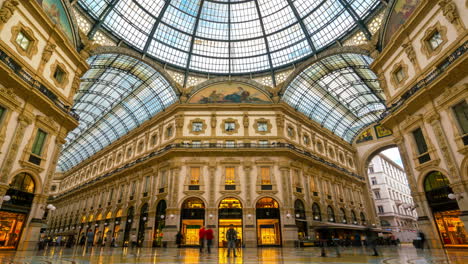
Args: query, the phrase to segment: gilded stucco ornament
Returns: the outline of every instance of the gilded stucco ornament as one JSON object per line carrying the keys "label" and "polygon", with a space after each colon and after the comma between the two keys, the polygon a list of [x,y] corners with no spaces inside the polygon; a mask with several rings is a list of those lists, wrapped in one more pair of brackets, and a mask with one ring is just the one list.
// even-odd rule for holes
{"label": "gilded stucco ornament", "polygon": [[442,0],[438,2],[439,5],[442,9],[443,14],[450,23],[454,24],[458,33],[462,33],[464,31],[464,27],[459,15],[457,8],[453,0]]}
{"label": "gilded stucco ornament", "polygon": [[80,30],[79,32],[81,41],[82,41],[82,48],[80,52],[80,56],[85,59],[89,58],[91,55],[99,46],[94,40],[89,40],[86,34]]}
{"label": "gilded stucco ornament", "polygon": [[416,53],[412,44],[410,41],[408,41],[404,43],[403,42],[402,46],[406,55],[411,62],[414,66],[417,72],[421,71],[420,70],[420,67],[418,62],[417,60]]}
{"label": "gilded stucco ornament", "polygon": [[19,1],[17,0],[6,0],[0,9],[0,27],[8,21],[13,15],[19,4]]}

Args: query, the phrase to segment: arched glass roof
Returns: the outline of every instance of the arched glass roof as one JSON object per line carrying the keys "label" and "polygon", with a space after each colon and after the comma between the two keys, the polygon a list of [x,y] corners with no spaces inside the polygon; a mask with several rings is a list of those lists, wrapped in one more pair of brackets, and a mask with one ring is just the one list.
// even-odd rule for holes
{"label": "arched glass roof", "polygon": [[83,77],[81,85],[74,99],[75,103],[73,108],[80,117],[79,126],[69,133],[60,156],[58,163],[59,170],[65,171],[80,163],[116,140],[169,106],[178,100],[177,94],[166,79],[152,67],[134,58],[125,55],[113,54],[101,54],[91,57],[88,61],[90,68]]}
{"label": "arched glass roof", "polygon": [[357,26],[369,40],[371,35],[364,22],[379,5],[380,0],[78,0],[79,6],[95,20],[94,25],[87,36],[92,37],[102,27],[137,50],[172,66],[196,72],[220,74],[241,74],[272,71],[305,58],[322,50],[344,36]]}
{"label": "arched glass roof", "polygon": [[385,110],[384,95],[379,85],[377,77],[369,68],[372,59],[364,55],[356,54],[340,54],[327,57],[311,65],[295,77],[291,83],[286,87],[282,100],[306,115],[345,140],[351,142],[360,129],[378,120],[381,113]]}

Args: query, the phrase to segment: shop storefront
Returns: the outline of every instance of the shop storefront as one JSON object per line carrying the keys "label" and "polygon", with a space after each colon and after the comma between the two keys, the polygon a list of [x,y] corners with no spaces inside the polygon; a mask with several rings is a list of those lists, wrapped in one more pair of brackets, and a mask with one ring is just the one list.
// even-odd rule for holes
{"label": "shop storefront", "polygon": [[296,200],[295,203],[295,221],[298,231],[298,238],[299,240],[303,240],[308,237],[308,232],[306,216],[305,211],[304,203],[300,200]]}
{"label": "shop storefront", "polygon": [[204,226],[205,210],[205,205],[203,201],[197,198],[189,198],[183,203],[181,213],[181,233],[183,236],[183,245],[188,246],[195,246],[199,245],[199,238],[198,234],[200,227]]}
{"label": "shop storefront", "polygon": [[21,173],[14,177],[10,185],[10,189],[8,189],[5,196],[9,196],[10,200],[4,201],[0,210],[0,249],[16,249],[20,240],[23,230],[25,224],[34,198],[35,184],[31,176],[26,173]]}
{"label": "shop storefront", "polygon": [[127,212],[127,221],[125,224],[124,234],[123,239],[123,246],[129,246],[130,234],[131,229],[134,216],[134,208],[133,206],[129,208]]}
{"label": "shop storefront", "polygon": [[449,194],[453,193],[452,189],[450,188],[448,179],[441,173],[436,171],[433,171],[426,176],[424,183],[424,189],[426,193],[426,197],[433,214],[434,219],[436,223],[441,241],[444,246],[468,246],[468,236],[464,224],[459,217],[460,211],[456,200],[449,199]]}
{"label": "shop storefront", "polygon": [[218,225],[219,229],[219,234],[218,239],[219,247],[227,247],[227,241],[226,234],[229,228],[233,225],[233,227],[237,232],[237,237],[239,245],[242,245],[243,240],[242,217],[242,205],[238,199],[234,198],[227,198],[222,200],[219,206],[218,217],[219,221]]}
{"label": "shop storefront", "polygon": [[163,230],[165,226],[167,205],[165,200],[162,200],[158,202],[156,209],[156,211],[155,222],[153,240],[153,246],[162,246],[163,232]]}
{"label": "shop storefront", "polygon": [[281,236],[280,215],[280,211],[279,206],[277,201],[272,198],[262,198],[257,202],[256,207],[257,236],[257,246],[281,246]]}

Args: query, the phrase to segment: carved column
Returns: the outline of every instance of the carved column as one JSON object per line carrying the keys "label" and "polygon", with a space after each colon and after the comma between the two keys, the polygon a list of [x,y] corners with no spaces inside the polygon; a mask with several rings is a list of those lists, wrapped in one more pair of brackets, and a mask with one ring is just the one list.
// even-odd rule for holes
{"label": "carved column", "polygon": [[173,168],[172,171],[173,176],[172,177],[172,193],[169,193],[169,201],[171,201],[171,207],[176,207],[178,203],[179,185],[179,180],[177,179],[181,179],[180,172],[181,168],[181,164],[180,163],[176,163]]}
{"label": "carved column", "polygon": [[2,168],[0,174],[0,183],[8,184],[8,177],[11,171],[14,162],[16,158],[18,153],[19,147],[23,138],[26,127],[31,124],[31,119],[22,114],[18,118],[18,123],[11,143],[8,150],[7,149],[6,157],[3,164],[2,163]]}
{"label": "carved column", "polygon": [[176,136],[179,141],[183,134],[184,116],[183,114],[178,114],[180,115],[176,115],[175,120],[176,132]]}
{"label": "carved column", "polygon": [[52,42],[49,41],[46,45],[42,53],[41,61],[37,70],[37,74],[42,74],[45,66],[49,61],[57,46]]}
{"label": "carved column", "polygon": [[49,194],[50,186],[51,183],[55,173],[56,167],[62,146],[65,142],[63,135],[62,136],[58,135],[55,141],[55,148],[52,157],[51,163],[49,166],[44,183],[43,194],[47,195]]}
{"label": "carved column", "polygon": [[209,203],[208,207],[213,208],[211,207],[215,207],[215,185],[216,169],[217,167],[215,163],[214,162],[210,162],[211,165],[208,166],[209,172],[209,186],[206,187],[209,189]]}
{"label": "carved column", "polygon": [[[211,137],[216,137],[216,128],[217,122],[216,113],[212,113],[211,116],[210,122],[211,130]],[[214,138],[213,140],[212,138],[211,143],[215,143]]]}
{"label": "carved column", "polygon": [[243,165],[244,172],[245,176],[246,196],[246,203],[244,206],[244,208],[250,208],[251,206],[251,189],[252,183],[251,179],[252,163],[251,161],[245,161]]}
{"label": "carved column", "polygon": [[282,189],[284,205],[285,209],[287,209],[291,208],[291,196],[292,196],[290,180],[290,171],[289,164],[286,162],[281,162],[279,165],[280,170],[281,174],[281,183],[283,187]]}

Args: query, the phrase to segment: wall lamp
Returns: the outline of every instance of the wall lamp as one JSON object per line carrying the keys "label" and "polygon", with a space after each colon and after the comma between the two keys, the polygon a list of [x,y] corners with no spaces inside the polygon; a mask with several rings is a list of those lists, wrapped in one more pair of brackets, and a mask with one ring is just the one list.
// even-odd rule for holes
{"label": "wall lamp", "polygon": [[6,196],[3,196],[2,200],[5,201],[10,201],[11,200],[11,196],[8,195],[4,195]]}
{"label": "wall lamp", "polygon": [[449,195],[448,193],[448,198],[452,200],[459,200],[463,199],[463,196],[461,194],[457,194],[451,193]]}

